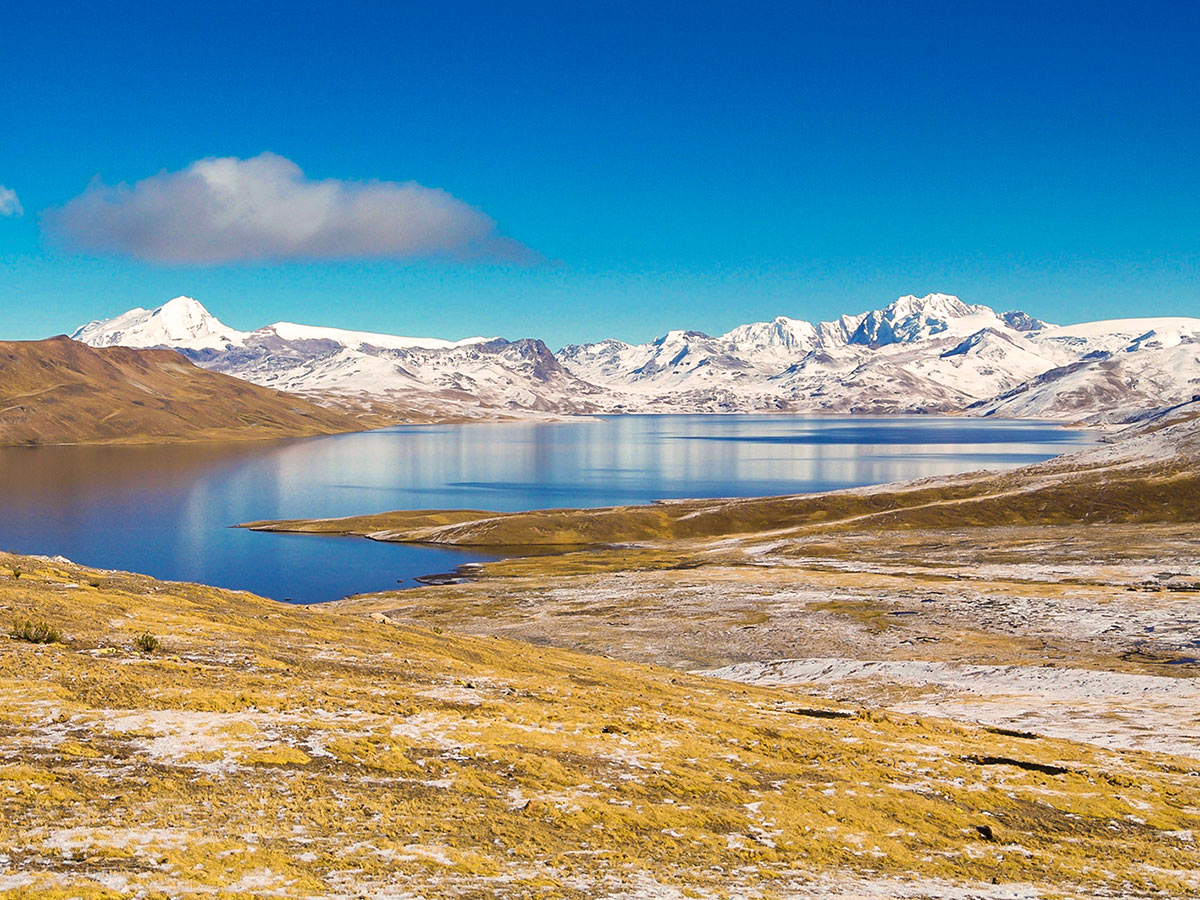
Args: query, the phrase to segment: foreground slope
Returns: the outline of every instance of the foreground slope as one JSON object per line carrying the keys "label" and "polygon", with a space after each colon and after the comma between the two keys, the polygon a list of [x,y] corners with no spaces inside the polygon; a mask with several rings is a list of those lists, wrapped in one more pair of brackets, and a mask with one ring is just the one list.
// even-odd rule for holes
{"label": "foreground slope", "polygon": [[174,351],[133,349],[122,347],[95,349],[63,336],[40,341],[0,343],[0,444],[37,444],[195,440],[239,440],[336,433],[363,429],[367,422],[316,405],[306,400],[198,368]]}
{"label": "foreground slope", "polygon": [[[455,637],[320,608],[294,608],[239,593],[82,568],[63,561],[1,555],[0,605],[11,618],[43,620],[61,631],[62,643],[38,645],[0,637],[0,897],[250,896],[593,897],[863,896],[886,897],[1189,896],[1200,890],[1191,835],[1200,827],[1200,790],[1193,761],[1167,755],[1111,750],[816,702],[785,692],[502,640]],[[136,649],[136,637],[150,630],[163,644],[153,653]]]}

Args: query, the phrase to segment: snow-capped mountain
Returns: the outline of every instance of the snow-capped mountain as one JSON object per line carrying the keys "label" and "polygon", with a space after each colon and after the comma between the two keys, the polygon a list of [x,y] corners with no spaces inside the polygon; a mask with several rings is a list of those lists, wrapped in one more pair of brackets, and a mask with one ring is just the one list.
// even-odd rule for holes
{"label": "snow-capped mountain", "polygon": [[901,297],[883,309],[866,313],[846,343],[874,346],[898,343],[911,343],[936,337],[966,336],[990,328],[1008,328],[1007,323],[987,306],[967,305],[955,296],[935,293],[922,298],[909,295]]}
{"label": "snow-capped mountain", "polygon": [[370,346],[386,349],[430,348],[444,349],[486,342],[491,338],[476,337],[453,341],[431,338],[415,338],[281,322],[266,326],[253,332],[240,332],[225,325],[195,299],[181,295],[152,310],[136,308],[110,319],[93,321],[77,329],[70,337],[92,346],[171,347],[178,349],[223,351],[246,346],[269,333],[285,342],[328,340],[346,347],[358,348]]}
{"label": "snow-capped mountain", "polygon": [[228,328],[193,298],[177,297],[152,312],[137,308],[111,319],[92,322],[78,329],[71,337],[93,346],[167,347],[178,350],[200,366],[269,387],[312,396],[341,405],[416,418],[478,417],[510,412],[592,413],[597,406],[588,399],[600,391],[567,372],[541,341],[475,337],[455,341],[391,335],[279,322],[245,333]]}
{"label": "snow-capped mountain", "polygon": [[338,399],[358,407],[414,413],[422,418],[478,417],[498,410],[557,413],[589,413],[599,408],[590,398],[603,392],[568,373],[541,341],[528,339],[511,342],[501,338],[435,347],[416,345],[389,348],[370,345],[347,346],[329,338],[308,338],[290,341],[279,337],[273,326],[253,333],[245,350],[194,358],[197,364],[281,390]]}
{"label": "snow-capped mountain", "polygon": [[656,396],[664,393],[713,385],[729,386],[743,379],[757,382],[785,365],[789,354],[780,347],[741,347],[723,338],[714,338],[695,331],[672,331],[645,345],[631,345],[612,340],[586,345],[570,345],[559,352],[558,357],[566,368],[582,379],[617,391]]}
{"label": "snow-capped mountain", "polygon": [[881,309],[817,324],[780,316],[771,322],[743,325],[719,337],[675,330],[652,342],[637,346],[611,341],[564,347],[558,358],[581,379],[651,401],[656,408],[669,403],[697,409],[788,409],[800,411],[951,411],[998,393],[1068,360],[1061,350],[1039,351],[1029,338],[1045,324],[1022,313],[999,315],[986,306],[969,305],[950,295],[931,294],[923,298],[907,295]]}
{"label": "snow-capped mountain", "polygon": [[1143,348],[1170,347],[1195,336],[1200,320],[1186,317],[1159,317],[1099,321],[1068,326],[1047,328],[1041,336],[1045,343],[1061,346],[1077,355],[1098,352],[1132,352]]}
{"label": "snow-capped mountain", "polygon": [[265,327],[252,334],[270,333],[284,342],[295,342],[328,340],[348,348],[358,349],[373,348],[388,350],[429,349],[442,350],[484,343],[497,339],[482,337],[473,337],[455,341],[432,338],[406,337],[375,333],[351,331],[336,328],[302,325],[286,322],[280,322]]}
{"label": "snow-capped mountain", "polygon": [[816,351],[771,380],[772,392],[779,398],[785,398],[789,409],[817,412],[893,413],[908,412],[953,412],[1018,385],[1053,366],[1058,355],[1048,356],[1022,334],[1006,328],[987,327],[964,338],[956,329],[944,329],[935,337],[916,338],[873,348],[853,343]]}
{"label": "snow-capped mountain", "polygon": [[[763,359],[772,358],[788,361],[793,360],[829,339],[814,324],[780,315],[770,322],[752,323],[740,326],[723,335],[721,340],[747,350]],[[834,323],[823,323],[830,326]]]}
{"label": "snow-capped mountain", "polygon": [[203,366],[264,385],[344,404],[425,419],[537,413],[756,411],[867,413],[962,412],[978,415],[1032,416],[1122,422],[1200,394],[1200,318],[1130,319],[1053,327],[1021,311],[1000,312],[941,293],[923,297],[905,296],[879,309],[816,324],[787,317],[740,326],[716,338],[697,331],[674,330],[651,342],[635,345],[615,340],[568,346],[555,355],[541,341],[475,337],[457,341],[404,337],[280,322],[245,333],[228,328],[191,298],[176,298],[153,312],[140,309],[81,327],[72,337],[94,346],[172,347]]}
{"label": "snow-capped mountain", "polygon": [[189,297],[179,296],[151,311],[139,307],[110,319],[93,321],[77,329],[70,337],[94,347],[119,346],[146,348],[167,346],[183,350],[221,350],[244,345],[247,334],[228,327],[214,316],[199,302]]}
{"label": "snow-capped mountain", "polygon": [[[968,408],[972,414],[1024,417],[1063,418],[1097,422],[1125,422],[1170,407],[1200,398],[1200,320],[1131,320],[1149,324],[1156,322],[1165,330],[1161,334],[1154,326],[1117,350],[1094,349],[1084,354],[1083,358],[1049,370],[1012,389]],[[1109,333],[1093,333],[1084,347],[1112,346],[1120,335]]]}
{"label": "snow-capped mountain", "polygon": [[[952,295],[903,296],[881,309],[818,324],[782,317],[769,322],[743,325],[719,337],[677,330],[647,344],[632,345],[611,341],[565,347],[558,357],[578,377],[624,395],[628,409],[730,411],[771,410],[852,413],[959,412],[1064,418],[1119,422],[1190,396],[1197,391],[1189,373],[1189,361],[1200,355],[1200,319],[1178,318],[1116,320],[1055,327],[1020,311],[997,313],[987,306],[967,304]],[[1126,354],[1118,368],[1124,380],[1115,388],[1113,366],[1099,363],[1116,352]],[[1000,397],[1022,394],[1024,399],[999,405]],[[1050,377],[1063,368],[1074,374],[1074,378]],[[1155,353],[1166,347],[1182,347],[1173,354]]]}

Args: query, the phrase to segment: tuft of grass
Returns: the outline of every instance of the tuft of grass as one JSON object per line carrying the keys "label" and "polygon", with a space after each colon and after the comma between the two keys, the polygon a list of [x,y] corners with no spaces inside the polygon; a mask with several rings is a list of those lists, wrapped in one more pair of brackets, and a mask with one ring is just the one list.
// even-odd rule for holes
{"label": "tuft of grass", "polygon": [[60,630],[44,620],[34,621],[29,619],[15,621],[9,635],[13,638],[35,644],[41,644],[62,643],[62,636]]}
{"label": "tuft of grass", "polygon": [[10,570],[11,577],[14,579],[19,579],[23,573],[19,567],[13,566]]}
{"label": "tuft of grass", "polygon": [[161,643],[157,637],[146,631],[136,637],[134,643],[137,650],[147,654],[157,652],[161,647]]}

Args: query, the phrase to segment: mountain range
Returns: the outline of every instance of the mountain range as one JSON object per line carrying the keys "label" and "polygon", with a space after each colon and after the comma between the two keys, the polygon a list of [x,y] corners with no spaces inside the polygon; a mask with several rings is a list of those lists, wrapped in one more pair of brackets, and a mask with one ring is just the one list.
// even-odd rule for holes
{"label": "mountain range", "polygon": [[787,317],[747,324],[715,337],[697,331],[673,330],[649,343],[634,345],[615,340],[567,346],[554,354],[541,340],[476,337],[452,341],[361,332],[280,322],[245,333],[226,326],[194,299],[180,296],[153,310],[138,309],[82,326],[71,337],[94,347],[174,348],[199,366],[337,406],[417,420],[630,412],[954,413],[1064,419],[1094,423],[1127,423],[1200,395],[1200,318],[1135,318],[1056,327],[1021,311],[999,312],[946,294],[906,295],[881,308],[816,324]]}

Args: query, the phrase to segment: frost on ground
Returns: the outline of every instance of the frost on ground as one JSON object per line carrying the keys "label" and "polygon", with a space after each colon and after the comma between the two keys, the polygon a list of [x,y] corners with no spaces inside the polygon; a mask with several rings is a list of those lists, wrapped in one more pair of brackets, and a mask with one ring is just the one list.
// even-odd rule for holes
{"label": "frost on ground", "polygon": [[[64,561],[0,556],[0,594],[0,612],[54,622],[65,642],[41,645],[0,638],[0,897],[127,897],[482,898],[883,897],[1012,900],[1042,896],[1195,896],[1200,886],[1194,863],[1200,808],[1195,762],[1183,757],[1004,734],[620,660],[498,639],[441,634],[331,609],[290,607],[239,593],[76,567]],[[148,628],[163,642],[158,653],[139,652],[133,640]]]}
{"label": "frost on ground", "polygon": [[[758,543],[753,541],[700,550],[704,564],[663,569],[639,568],[551,577],[527,575],[349,601],[342,608],[383,613],[390,620],[545,643],[689,670],[731,669],[735,676],[805,684],[803,690],[878,707],[956,718],[1116,745],[1200,755],[1200,679],[1200,540],[1191,526],[1094,526],[1083,532],[1069,527],[908,531],[901,534],[859,532]],[[814,677],[778,677],[782,660]]]}
{"label": "frost on ground", "polygon": [[[964,666],[922,661],[865,661],[840,658],[813,658],[737,664],[706,672],[710,676],[755,684],[793,687],[808,693],[829,694],[910,714],[941,716],[1029,733],[1096,743],[1102,746],[1150,750],[1200,758],[1200,680],[1045,666]],[[922,687],[908,696],[896,686]]]}

